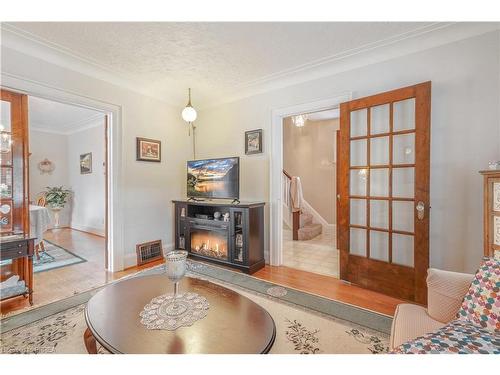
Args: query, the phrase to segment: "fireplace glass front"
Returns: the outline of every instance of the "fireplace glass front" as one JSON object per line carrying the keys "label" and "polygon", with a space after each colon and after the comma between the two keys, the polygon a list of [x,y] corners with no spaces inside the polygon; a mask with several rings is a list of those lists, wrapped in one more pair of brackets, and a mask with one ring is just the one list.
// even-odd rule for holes
{"label": "fireplace glass front", "polygon": [[190,236],[191,250],[192,253],[210,257],[216,259],[228,261],[228,248],[227,233],[223,231],[208,230],[196,228],[191,228]]}

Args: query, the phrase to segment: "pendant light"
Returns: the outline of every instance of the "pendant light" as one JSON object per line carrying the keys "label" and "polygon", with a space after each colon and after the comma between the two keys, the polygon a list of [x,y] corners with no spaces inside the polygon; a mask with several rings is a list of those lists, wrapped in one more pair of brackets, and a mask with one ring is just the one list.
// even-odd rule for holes
{"label": "pendant light", "polygon": [[192,123],[196,120],[197,116],[197,112],[193,107],[191,103],[191,88],[189,88],[188,91],[188,102],[186,106],[182,111],[182,116],[183,120],[187,122],[189,127],[189,135],[191,135],[191,129],[192,127],[193,135],[193,158],[196,159],[195,138],[195,132],[196,126]]}
{"label": "pendant light", "polygon": [[292,123],[297,127],[304,127],[305,125],[305,121],[307,120],[307,116],[305,115],[298,115],[292,117]]}

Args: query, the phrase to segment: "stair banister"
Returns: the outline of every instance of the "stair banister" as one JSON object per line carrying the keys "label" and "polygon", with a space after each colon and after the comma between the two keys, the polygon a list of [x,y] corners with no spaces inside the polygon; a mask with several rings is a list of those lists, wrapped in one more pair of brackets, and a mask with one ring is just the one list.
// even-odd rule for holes
{"label": "stair banister", "polygon": [[[300,223],[300,211],[292,211],[292,237],[294,241],[299,239],[298,238],[298,234]],[[292,178],[290,174],[283,169],[283,173],[287,178],[290,182]]]}

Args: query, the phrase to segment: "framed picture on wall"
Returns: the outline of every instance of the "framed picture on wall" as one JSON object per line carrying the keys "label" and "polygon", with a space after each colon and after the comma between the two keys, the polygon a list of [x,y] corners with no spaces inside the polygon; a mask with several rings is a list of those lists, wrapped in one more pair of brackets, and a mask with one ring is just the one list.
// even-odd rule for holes
{"label": "framed picture on wall", "polygon": [[162,141],[136,137],[136,160],[138,161],[161,162],[161,142]]}
{"label": "framed picture on wall", "polygon": [[256,130],[246,131],[245,134],[245,153],[246,155],[262,153],[262,129],[258,129]]}
{"label": "framed picture on wall", "polygon": [[83,174],[88,174],[92,173],[92,153],[86,153],[80,155],[80,173]]}

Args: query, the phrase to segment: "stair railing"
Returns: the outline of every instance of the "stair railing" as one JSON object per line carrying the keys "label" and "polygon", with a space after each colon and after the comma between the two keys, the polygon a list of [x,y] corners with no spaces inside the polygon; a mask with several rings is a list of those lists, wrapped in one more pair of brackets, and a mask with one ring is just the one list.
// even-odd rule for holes
{"label": "stair railing", "polygon": [[291,200],[290,189],[291,182],[292,176],[283,169],[283,201],[285,205],[292,213],[292,236],[293,240],[298,240],[298,232],[300,225],[300,211],[293,211],[291,206],[292,206]]}

